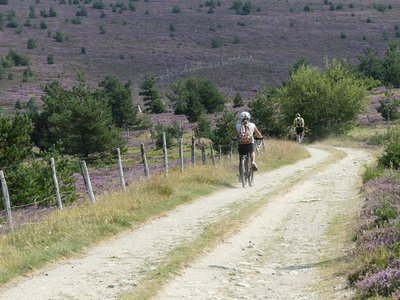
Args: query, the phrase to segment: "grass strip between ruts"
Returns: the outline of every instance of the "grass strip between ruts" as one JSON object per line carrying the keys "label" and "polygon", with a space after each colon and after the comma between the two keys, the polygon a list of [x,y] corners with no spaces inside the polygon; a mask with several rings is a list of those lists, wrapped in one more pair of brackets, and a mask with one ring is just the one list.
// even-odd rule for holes
{"label": "grass strip between ruts", "polygon": [[[241,225],[245,222],[273,198],[284,193],[293,186],[300,183],[306,179],[303,173],[300,172],[289,178],[285,184],[259,200],[254,202],[236,203],[232,204],[230,212],[220,220],[206,226],[201,234],[193,240],[187,243],[183,243],[172,250],[166,255],[164,261],[155,269],[151,271],[130,292],[122,294],[120,298],[125,300],[148,299],[157,295],[166,283],[173,278],[190,263],[203,254],[208,249],[210,249],[217,245],[222,239],[226,238],[240,228]],[[312,167],[307,173],[317,173],[325,169],[327,165],[331,164],[345,157],[345,153],[333,148],[320,146],[331,153],[324,161]]]}

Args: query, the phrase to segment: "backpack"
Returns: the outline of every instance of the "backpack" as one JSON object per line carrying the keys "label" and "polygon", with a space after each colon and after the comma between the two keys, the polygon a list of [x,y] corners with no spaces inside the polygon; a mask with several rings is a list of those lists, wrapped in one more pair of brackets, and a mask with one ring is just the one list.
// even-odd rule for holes
{"label": "backpack", "polygon": [[300,117],[298,117],[297,120],[297,127],[303,127],[303,119]]}
{"label": "backpack", "polygon": [[253,138],[252,133],[249,127],[249,125],[248,123],[244,123],[242,124],[241,124],[239,136],[239,144],[243,145],[246,144],[250,144],[253,142]]}

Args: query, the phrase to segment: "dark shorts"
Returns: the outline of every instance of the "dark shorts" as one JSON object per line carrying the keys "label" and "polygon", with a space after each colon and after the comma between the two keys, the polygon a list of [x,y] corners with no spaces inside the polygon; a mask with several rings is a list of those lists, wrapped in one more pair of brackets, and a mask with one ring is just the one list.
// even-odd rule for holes
{"label": "dark shorts", "polygon": [[298,134],[299,135],[303,133],[304,129],[303,127],[296,127],[296,134]]}
{"label": "dark shorts", "polygon": [[239,145],[238,148],[239,155],[247,155],[247,153],[255,151],[254,150],[254,145],[253,143],[251,144]]}

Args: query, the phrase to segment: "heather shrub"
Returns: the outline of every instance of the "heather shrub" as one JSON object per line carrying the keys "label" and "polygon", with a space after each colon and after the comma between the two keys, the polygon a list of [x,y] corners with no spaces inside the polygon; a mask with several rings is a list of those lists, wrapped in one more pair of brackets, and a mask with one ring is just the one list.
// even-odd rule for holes
{"label": "heather shrub", "polygon": [[399,295],[400,279],[400,262],[399,258],[400,254],[400,229],[398,225],[400,212],[400,178],[398,173],[385,171],[380,178],[372,179],[364,184],[363,190],[366,194],[366,200],[361,210],[359,223],[360,225],[357,231],[357,238],[356,259],[358,266],[349,276],[350,283],[356,288],[358,293],[357,297],[363,299],[370,297],[392,297],[397,299],[395,295]]}

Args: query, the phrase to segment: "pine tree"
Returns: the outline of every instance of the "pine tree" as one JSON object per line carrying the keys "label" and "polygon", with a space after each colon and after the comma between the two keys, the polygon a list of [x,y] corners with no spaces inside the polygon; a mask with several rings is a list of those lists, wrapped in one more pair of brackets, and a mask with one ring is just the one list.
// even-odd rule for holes
{"label": "pine tree", "polygon": [[154,114],[165,112],[165,106],[161,99],[159,92],[156,88],[156,80],[155,76],[151,75],[147,75],[141,85],[141,90],[139,94],[139,95],[143,96],[144,105],[145,105],[147,111],[151,113],[156,113]]}
{"label": "pine tree", "polygon": [[112,114],[107,102],[98,99],[93,92],[89,90],[85,83],[81,81],[78,85],[69,90],[62,87],[60,81],[54,81],[45,86],[42,99],[44,104],[44,110],[37,121],[41,122],[43,132],[41,136],[41,145],[48,148],[55,145],[64,153],[69,154],[75,154],[85,158],[90,154],[109,150],[122,145],[122,140],[121,135],[113,123]]}
{"label": "pine tree", "polygon": [[233,100],[233,107],[237,108],[238,107],[242,107],[244,104],[243,100],[240,93],[238,91],[235,95],[234,99]]}
{"label": "pine tree", "polygon": [[101,88],[97,93],[98,98],[106,101],[111,109],[112,117],[114,122],[117,127],[122,128],[132,128],[139,125],[140,121],[138,118],[138,112],[137,105],[133,101],[132,92],[130,83],[123,84],[117,79],[110,76],[98,84]]}

